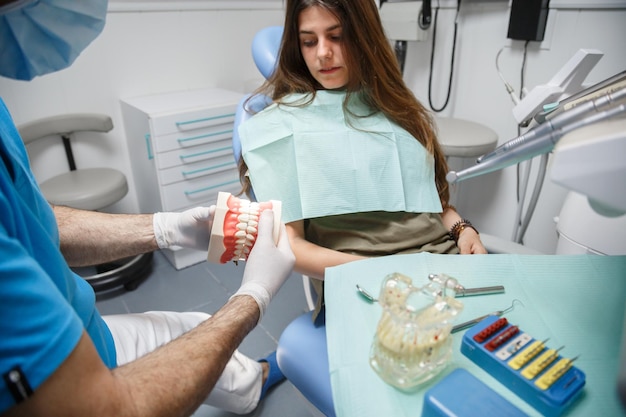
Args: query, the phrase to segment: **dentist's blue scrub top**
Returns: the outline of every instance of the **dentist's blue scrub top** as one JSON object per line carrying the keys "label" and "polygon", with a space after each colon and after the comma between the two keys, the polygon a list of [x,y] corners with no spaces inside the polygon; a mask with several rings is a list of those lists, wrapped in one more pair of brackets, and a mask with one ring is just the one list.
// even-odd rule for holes
{"label": "dentist's blue scrub top", "polygon": [[30,168],[26,150],[4,102],[0,99],[0,372],[0,414],[28,394],[29,389],[36,390],[64,361],[76,346],[84,329],[88,332],[105,364],[111,369],[116,363],[114,343],[110,332],[95,307],[95,294],[89,284],[71,271],[60,252],[58,228],[52,209],[41,194]]}

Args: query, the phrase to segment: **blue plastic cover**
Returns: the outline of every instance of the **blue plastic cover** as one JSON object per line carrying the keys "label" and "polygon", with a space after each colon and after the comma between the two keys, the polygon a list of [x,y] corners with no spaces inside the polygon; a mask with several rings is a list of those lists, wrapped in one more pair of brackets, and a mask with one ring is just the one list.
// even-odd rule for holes
{"label": "blue plastic cover", "polygon": [[486,417],[523,417],[527,415],[466,370],[461,368],[457,368],[425,393],[424,404],[421,417],[473,417],[477,416]]}

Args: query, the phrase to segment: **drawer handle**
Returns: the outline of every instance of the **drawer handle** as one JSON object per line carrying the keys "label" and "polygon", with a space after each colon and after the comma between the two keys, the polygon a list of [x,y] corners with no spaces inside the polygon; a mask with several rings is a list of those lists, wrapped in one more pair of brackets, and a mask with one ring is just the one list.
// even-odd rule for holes
{"label": "drawer handle", "polygon": [[200,156],[214,153],[219,152],[226,150],[230,150],[231,146],[226,146],[228,147],[217,148],[217,149],[201,152],[196,153],[187,155],[181,155],[179,156],[181,160],[184,160],[188,158],[192,158]]}
{"label": "drawer handle", "polygon": [[233,128],[229,130],[221,131],[203,135],[195,136],[187,138],[177,139],[179,143],[183,143],[188,141],[192,141],[209,137],[216,136],[233,132]]}
{"label": "drawer handle", "polygon": [[226,118],[231,118],[235,116],[234,112],[233,114],[228,114],[211,117],[204,118],[186,121],[178,122],[175,123],[177,127],[182,127],[194,124],[199,123]]}
{"label": "drawer handle", "polygon": [[237,180],[234,180],[218,184],[200,189],[195,190],[191,191],[184,191],[185,195],[189,196],[195,194],[211,190],[217,188],[233,184],[239,182],[238,178]]}
{"label": "drawer handle", "polygon": [[145,139],[148,157],[149,160],[152,160],[154,156],[153,155],[151,147],[150,138],[150,134],[148,133],[149,134],[145,134]]}
{"label": "drawer handle", "polygon": [[193,175],[199,173],[213,170],[218,168],[235,165],[235,161],[216,165],[200,169],[189,171],[182,171],[182,175],[185,176]]}

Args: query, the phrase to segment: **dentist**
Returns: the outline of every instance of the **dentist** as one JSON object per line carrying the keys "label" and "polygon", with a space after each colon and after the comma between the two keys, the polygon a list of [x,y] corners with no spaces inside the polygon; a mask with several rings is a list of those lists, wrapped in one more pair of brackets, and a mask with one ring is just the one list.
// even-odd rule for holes
{"label": "dentist", "polygon": [[[41,193],[30,168],[26,150],[7,108],[0,98],[0,376],[0,416],[190,416],[203,402],[240,414],[251,412],[274,384],[284,379],[272,355],[261,362],[250,359],[236,350],[243,339],[258,323],[271,300],[292,271],[294,259],[283,224],[278,244],[272,240],[273,217],[270,210],[260,216],[258,239],[247,261],[241,287],[213,317],[203,313],[153,312],[102,317],[96,309],[94,292],[88,283],[70,270],[70,265],[80,261],[100,263],[175,245],[207,250],[214,207],[199,207],[185,212],[129,215],[100,213],[49,205]],[[21,0],[0,0],[0,76],[26,80],[67,67],[103,28],[107,1]]]}

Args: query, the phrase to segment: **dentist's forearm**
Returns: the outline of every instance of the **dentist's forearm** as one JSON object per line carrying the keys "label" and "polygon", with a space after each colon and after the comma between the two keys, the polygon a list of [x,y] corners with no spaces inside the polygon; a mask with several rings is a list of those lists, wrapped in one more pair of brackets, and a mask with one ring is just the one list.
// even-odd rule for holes
{"label": "dentist's forearm", "polygon": [[72,266],[81,266],[94,265],[140,254],[153,251],[158,248],[154,235],[153,214],[112,214],[82,210],[61,206],[53,206],[60,234],[61,250],[68,264]]}
{"label": "dentist's forearm", "polygon": [[[2,416],[66,417],[101,416],[132,417],[154,417],[191,416],[214,387],[234,351],[258,321],[260,312],[257,302],[249,295],[235,296],[213,316],[179,338],[136,360],[112,370],[105,367],[89,336],[85,332],[72,352],[48,379],[36,389],[35,395],[7,410]],[[71,401],[67,394],[72,392]]]}

